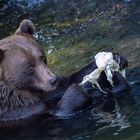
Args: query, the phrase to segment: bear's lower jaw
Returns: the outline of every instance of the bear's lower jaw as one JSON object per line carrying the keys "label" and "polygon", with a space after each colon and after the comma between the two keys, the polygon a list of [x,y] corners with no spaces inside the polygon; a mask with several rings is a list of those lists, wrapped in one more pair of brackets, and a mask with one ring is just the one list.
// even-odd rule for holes
{"label": "bear's lower jaw", "polygon": [[38,90],[46,93],[52,91],[54,91],[56,89],[57,85],[57,83],[55,86],[51,86],[51,85],[47,87],[43,85],[37,86],[39,87]]}
{"label": "bear's lower jaw", "polygon": [[0,122],[9,122],[7,123],[14,121],[25,120],[33,118],[31,117],[37,115],[38,115],[43,113],[46,107],[45,108],[45,104],[44,104],[40,102],[41,103],[39,103],[35,105],[31,105],[30,107],[28,106],[24,107],[20,107],[15,110],[10,111],[10,110],[0,115]]}

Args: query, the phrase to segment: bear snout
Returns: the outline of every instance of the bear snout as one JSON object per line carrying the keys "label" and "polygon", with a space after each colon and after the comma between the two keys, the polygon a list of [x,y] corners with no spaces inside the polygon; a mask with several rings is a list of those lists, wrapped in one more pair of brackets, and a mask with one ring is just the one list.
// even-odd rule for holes
{"label": "bear snout", "polygon": [[57,76],[55,76],[55,77],[49,80],[49,83],[53,86],[55,86],[57,84],[58,80]]}
{"label": "bear snout", "polygon": [[55,89],[57,85],[58,81],[58,79],[56,75],[45,65],[41,65],[43,64],[39,65],[36,67],[36,82],[35,82],[38,88],[39,88],[44,91],[50,91]]}

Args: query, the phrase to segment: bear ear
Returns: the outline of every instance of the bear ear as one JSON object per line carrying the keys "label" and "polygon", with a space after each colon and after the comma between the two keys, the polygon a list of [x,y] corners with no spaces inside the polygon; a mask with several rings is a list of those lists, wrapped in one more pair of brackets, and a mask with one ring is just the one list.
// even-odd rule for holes
{"label": "bear ear", "polygon": [[120,70],[125,69],[127,66],[128,68],[128,62],[126,58],[116,53],[113,53],[114,60],[119,64],[120,68]]}
{"label": "bear ear", "polygon": [[20,34],[24,33],[28,34],[33,35],[33,34],[35,31],[35,26],[30,20],[26,19],[22,20],[19,27],[16,31],[15,34]]}

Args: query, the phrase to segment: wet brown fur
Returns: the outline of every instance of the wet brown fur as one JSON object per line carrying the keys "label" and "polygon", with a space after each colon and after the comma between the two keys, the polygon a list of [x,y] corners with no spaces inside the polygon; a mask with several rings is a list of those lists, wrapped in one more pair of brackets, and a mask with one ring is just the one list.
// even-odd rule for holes
{"label": "wet brown fur", "polygon": [[[53,86],[49,84],[49,80],[50,80],[55,77],[55,76],[47,66],[46,64],[46,60],[43,52],[39,47],[39,46],[34,39],[34,37],[32,36],[35,29],[34,25],[31,21],[27,20],[23,20],[20,25],[18,29],[16,30],[15,35],[10,36],[2,40],[0,40],[0,122],[15,121],[21,120],[41,113],[45,110],[45,104],[41,101],[40,97],[39,93],[40,94],[44,91],[46,92],[55,89],[55,85]],[[42,71],[42,76],[41,74]]]}

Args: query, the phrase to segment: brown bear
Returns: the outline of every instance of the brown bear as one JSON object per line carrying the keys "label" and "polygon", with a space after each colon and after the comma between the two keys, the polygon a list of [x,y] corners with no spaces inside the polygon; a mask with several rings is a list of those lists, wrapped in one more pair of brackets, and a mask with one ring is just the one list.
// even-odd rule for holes
{"label": "brown bear", "polygon": [[[32,117],[41,114],[45,112],[52,114],[56,116],[69,116],[78,112],[88,107],[93,103],[92,100],[95,96],[95,92],[89,83],[83,87],[81,87],[78,85],[82,80],[84,76],[90,73],[97,68],[94,60],[89,64],[77,72],[69,76],[63,77],[57,77],[47,66],[47,60],[44,53],[36,42],[33,36],[35,29],[34,24],[29,20],[23,20],[20,24],[14,35],[8,37],[0,41],[0,125],[4,122],[24,120],[28,118],[35,118]],[[111,86],[107,80],[105,74],[103,73],[100,75],[99,82],[102,88],[110,93],[114,93],[129,88],[128,84],[125,78],[121,76],[118,72],[115,72],[113,77],[114,83],[114,87]],[[119,64],[121,70],[127,66],[127,60],[123,57],[117,54],[114,54],[114,58]],[[90,91],[92,94],[88,95]]]}
{"label": "brown bear", "polygon": [[31,21],[27,20],[23,20],[14,35],[8,37],[3,39],[4,40],[0,40],[0,125],[2,122],[13,121],[28,118],[29,118],[34,115],[42,113],[45,109],[45,104],[41,101],[40,97],[40,93],[49,91],[54,90],[57,84],[57,78],[55,74],[47,67],[47,61],[44,53],[36,42],[33,36],[35,29],[34,25]]}

